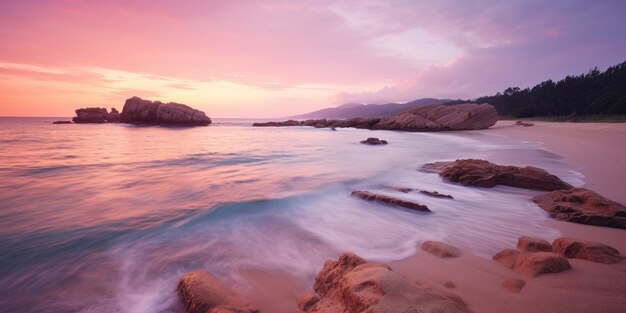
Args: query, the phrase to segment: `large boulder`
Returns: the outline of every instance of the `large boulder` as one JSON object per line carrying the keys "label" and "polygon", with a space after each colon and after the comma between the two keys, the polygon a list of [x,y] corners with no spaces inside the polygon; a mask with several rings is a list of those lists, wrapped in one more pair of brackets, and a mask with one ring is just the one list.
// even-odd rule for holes
{"label": "large boulder", "polygon": [[385,195],[372,193],[367,191],[353,191],[350,195],[358,197],[362,199],[370,201],[374,201],[383,203],[402,207],[414,210],[426,212],[431,212],[429,208],[425,205],[392,197]]}
{"label": "large boulder", "polygon": [[572,238],[570,237],[562,237],[555,240],[552,245],[554,252],[558,253],[567,258],[574,258],[592,261],[595,262],[607,264],[612,264],[621,262],[624,258],[619,252],[618,250],[610,246],[597,242],[590,241]]}
{"label": "large boulder", "polygon": [[563,256],[550,252],[537,252],[533,253],[523,252],[519,254],[519,255],[514,266],[515,271],[529,277],[535,277],[539,275],[553,273],[557,273],[568,270],[572,268],[570,264]]}
{"label": "large boulder", "polygon": [[466,104],[448,105],[434,105],[420,106],[403,112],[395,117],[377,118],[363,118],[359,117],[342,120],[328,120],[324,119],[312,120],[306,120],[302,122],[294,121],[255,123],[252,126],[297,126],[299,125],[321,127],[349,127],[365,129],[393,130],[410,131],[433,131],[485,129],[495,124],[498,119],[498,115],[494,107],[488,104],[484,104],[464,103]]}
{"label": "large boulder", "polygon": [[529,166],[523,167],[498,165],[485,160],[473,159],[463,159],[450,162],[442,162],[430,163],[423,166],[423,169],[428,172],[438,172],[444,179],[466,185],[491,188],[497,185],[504,185],[529,189],[550,191],[564,189],[570,189],[574,187],[566,183],[556,176],[549,173],[542,169]]}
{"label": "large boulder", "polygon": [[106,108],[91,107],[89,108],[83,108],[75,110],[76,116],[72,120],[76,123],[104,123],[107,121],[108,113]]}
{"label": "large boulder", "polygon": [[354,254],[347,253],[340,256],[337,261],[326,261],[322,269],[315,278],[314,289],[317,295],[307,295],[298,302],[300,309],[304,312],[330,313],[353,312],[370,312],[374,313],[393,312],[413,312],[417,313],[428,312],[471,312],[462,299],[452,293],[413,281],[395,272],[387,265],[367,262]]}
{"label": "large boulder", "polygon": [[160,125],[187,126],[205,126],[211,124],[211,119],[203,112],[192,108],[186,105],[172,102],[168,103],[163,103],[159,101],[151,101],[142,99],[138,97],[133,97],[126,100],[124,107],[120,116],[120,121],[123,123],[137,124]]}
{"label": "large boulder", "polygon": [[584,224],[610,227],[626,229],[626,207],[619,203],[610,200],[590,190],[582,188],[575,188],[567,190],[559,190],[535,196],[533,200],[537,205],[549,213],[555,219]]}
{"label": "large boulder", "polygon": [[207,272],[199,270],[198,271],[190,272],[181,277],[177,286],[178,295],[187,313],[251,313],[258,312],[258,310],[251,308],[249,304],[238,294],[219,280]]}

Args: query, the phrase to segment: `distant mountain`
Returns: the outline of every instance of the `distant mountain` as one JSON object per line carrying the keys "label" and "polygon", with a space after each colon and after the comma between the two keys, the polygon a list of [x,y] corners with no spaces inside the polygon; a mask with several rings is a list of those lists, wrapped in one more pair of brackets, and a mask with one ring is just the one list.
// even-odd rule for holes
{"label": "distant mountain", "polygon": [[395,116],[408,109],[418,106],[433,104],[441,104],[451,101],[447,99],[424,98],[405,103],[370,104],[350,103],[331,108],[327,108],[312,112],[300,115],[290,116],[291,119],[304,119],[327,118],[334,118],[343,119],[357,117],[388,117]]}

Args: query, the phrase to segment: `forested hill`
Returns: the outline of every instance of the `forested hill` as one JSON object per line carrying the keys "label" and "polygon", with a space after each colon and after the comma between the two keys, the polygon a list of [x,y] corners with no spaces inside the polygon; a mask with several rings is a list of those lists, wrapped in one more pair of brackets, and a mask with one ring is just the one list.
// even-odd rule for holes
{"label": "forested hill", "polygon": [[595,68],[585,74],[570,76],[556,82],[549,80],[543,82],[531,88],[521,89],[517,87],[511,87],[493,96],[486,96],[475,99],[479,103],[489,103],[495,106],[499,114],[503,116],[527,117],[546,116],[589,115],[620,114],[626,114],[626,61],[611,67],[602,72]]}

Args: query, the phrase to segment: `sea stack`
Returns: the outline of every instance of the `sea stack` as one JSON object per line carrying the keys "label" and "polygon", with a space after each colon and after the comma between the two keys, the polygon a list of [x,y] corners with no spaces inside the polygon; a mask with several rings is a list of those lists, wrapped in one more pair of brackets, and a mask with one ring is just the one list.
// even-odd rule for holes
{"label": "sea stack", "polygon": [[207,126],[213,121],[202,111],[190,107],[186,105],[172,102],[168,103],[163,103],[159,101],[151,101],[142,99],[138,97],[133,97],[126,100],[122,113],[120,115],[120,122],[132,124],[159,125],[182,126]]}

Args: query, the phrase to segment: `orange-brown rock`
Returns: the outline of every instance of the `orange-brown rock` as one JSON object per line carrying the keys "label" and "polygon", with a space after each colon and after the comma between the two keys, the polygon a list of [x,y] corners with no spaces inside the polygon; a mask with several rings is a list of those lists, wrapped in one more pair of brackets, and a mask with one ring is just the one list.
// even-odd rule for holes
{"label": "orange-brown rock", "polygon": [[241,296],[212,275],[205,271],[200,270],[187,273],[181,277],[177,286],[178,295],[187,313],[254,313],[259,311],[250,307],[248,303]]}
{"label": "orange-brown rock", "polygon": [[534,252],[542,251],[547,252],[552,252],[552,245],[547,241],[541,238],[524,236],[518,238],[517,248],[521,251]]}
{"label": "orange-brown rock", "polygon": [[515,264],[520,253],[518,250],[512,249],[505,249],[493,256],[493,260],[503,264],[504,265],[509,268],[514,268]]}
{"label": "orange-brown rock", "polygon": [[367,262],[354,254],[347,253],[340,256],[337,261],[326,261],[323,268],[318,274],[315,280],[314,289],[319,296],[320,301],[313,301],[311,297],[303,298],[299,303],[308,305],[301,305],[300,308],[305,312],[329,313],[354,312],[370,312],[374,313],[393,312],[413,312],[417,313],[426,312],[471,312],[462,299],[451,293],[423,284],[415,282],[395,272],[387,265]]}
{"label": "orange-brown rock", "polygon": [[610,246],[597,242],[590,241],[572,238],[570,237],[562,237],[555,240],[552,245],[554,251],[562,255],[567,258],[574,258],[587,260],[600,263],[612,264],[621,262],[624,258],[619,252],[618,250]]}
{"label": "orange-brown rock", "polygon": [[557,273],[571,269],[571,266],[567,260],[563,256],[550,252],[537,252],[533,253],[523,252],[518,255],[514,268],[515,271],[529,277],[535,277],[539,275],[553,273]]}
{"label": "orange-brown rock", "polygon": [[526,284],[525,280],[513,278],[505,278],[502,282],[502,287],[503,287],[513,293],[518,293],[523,289]]}
{"label": "orange-brown rock", "polygon": [[461,256],[463,252],[457,248],[448,244],[442,242],[430,241],[426,241],[421,245],[421,249],[441,258],[453,258]]}
{"label": "orange-brown rock", "polygon": [[429,208],[425,205],[422,205],[417,203],[395,198],[385,195],[377,194],[366,191],[354,191],[350,194],[369,201],[374,201],[407,208],[414,210],[426,212],[431,212]]}
{"label": "orange-brown rock", "polygon": [[626,229],[626,207],[619,203],[610,200],[590,190],[582,188],[576,188],[568,190],[559,190],[535,196],[533,200],[537,205],[549,213],[555,219],[584,224]]}
{"label": "orange-brown rock", "polygon": [[544,190],[548,191],[573,188],[572,186],[566,183],[554,175],[550,174],[544,170],[539,168],[529,166],[523,167],[498,165],[484,160],[474,159],[464,159],[451,162],[437,162],[424,165],[423,170],[430,172],[438,172],[440,176],[447,180],[467,185],[482,187],[493,187],[497,185],[505,185],[514,187],[538,190]]}

